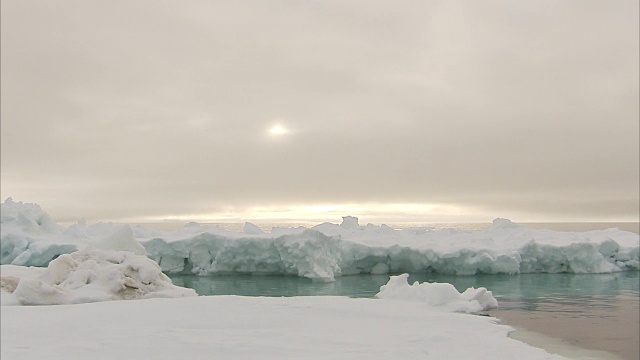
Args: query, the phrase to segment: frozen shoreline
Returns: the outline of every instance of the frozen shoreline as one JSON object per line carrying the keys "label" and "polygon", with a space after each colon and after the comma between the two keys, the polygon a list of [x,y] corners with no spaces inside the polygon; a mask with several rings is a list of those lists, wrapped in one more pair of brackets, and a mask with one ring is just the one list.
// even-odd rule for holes
{"label": "frozen shoreline", "polygon": [[[256,297],[217,296],[173,299],[155,299],[71,305],[27,307],[2,307],[2,357],[14,359],[53,359],[85,358],[100,359],[125,358],[173,359],[178,355],[183,358],[200,358],[213,355],[220,359],[254,359],[285,358],[310,359],[422,359],[426,358],[441,359],[493,359],[498,355],[522,359],[557,359],[561,358],[507,337],[511,327],[497,324],[494,318],[432,310],[420,303],[375,299],[355,299],[339,297],[260,298]],[[38,318],[37,322],[25,322],[24,318]]]}

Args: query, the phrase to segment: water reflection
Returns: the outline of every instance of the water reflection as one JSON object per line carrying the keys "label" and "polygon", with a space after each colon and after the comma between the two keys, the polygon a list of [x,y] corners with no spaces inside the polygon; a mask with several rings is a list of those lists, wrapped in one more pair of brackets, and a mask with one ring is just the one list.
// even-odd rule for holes
{"label": "water reflection", "polygon": [[567,273],[553,274],[531,274],[509,275],[500,274],[496,275],[456,276],[446,275],[430,276],[426,274],[412,274],[411,279],[419,281],[429,281],[450,282],[459,290],[463,290],[469,287],[485,287],[492,291],[497,296],[512,299],[530,299],[538,297],[574,297],[598,295],[618,295],[622,294],[633,295],[638,295],[640,286],[638,282],[640,272],[632,271],[619,273],[601,274],[571,274]]}
{"label": "water reflection", "polygon": [[314,282],[309,279],[289,276],[264,276],[242,275],[203,276],[185,275],[169,275],[176,285],[195,289],[199,295],[231,295],[254,296],[329,296],[372,297],[379,291],[379,287],[387,283],[389,277],[385,275],[361,275],[338,278],[337,281],[328,283]]}
{"label": "water reflection", "polygon": [[438,276],[432,279],[425,274],[412,274],[411,279],[419,281],[429,281],[450,282],[460,291],[470,287],[485,287],[492,291],[494,295],[499,302],[501,310],[546,313],[562,313],[562,316],[587,317],[597,313],[599,318],[607,314],[598,310],[613,310],[624,301],[633,301],[638,302],[640,298],[640,272],[636,271],[604,274],[522,274],[513,276],[507,275],[480,275],[467,277],[445,276]]}
{"label": "water reflection", "polygon": [[[608,297],[624,295],[638,297],[640,293],[640,271],[606,274],[553,274],[489,275],[461,276],[419,273],[410,274],[409,282],[447,282],[453,284],[460,292],[470,287],[485,287],[492,291],[495,297],[501,302],[516,303],[524,301],[531,307],[542,306],[538,303],[561,303],[565,301],[577,302],[588,299],[592,306],[598,306]],[[330,283],[314,282],[308,279],[290,276],[221,275],[217,276],[169,275],[176,285],[193,288],[201,295],[283,296],[332,296],[373,297],[388,280],[388,275],[357,275],[340,277]]]}

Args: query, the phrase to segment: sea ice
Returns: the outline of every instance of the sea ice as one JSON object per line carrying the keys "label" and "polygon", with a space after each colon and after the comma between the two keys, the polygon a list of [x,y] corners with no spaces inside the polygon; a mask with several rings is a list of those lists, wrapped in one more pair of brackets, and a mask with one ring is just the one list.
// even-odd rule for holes
{"label": "sea ice", "polygon": [[0,354],[2,359],[32,360],[39,359],[61,360],[72,359],[149,359],[160,360],[216,358],[221,359],[359,359],[383,360],[396,359],[506,359],[537,360],[561,358],[507,337],[513,328],[498,324],[495,318],[447,312],[418,302],[399,302],[374,299],[355,299],[343,297],[268,297],[202,296],[176,299],[149,299],[134,301],[117,301],[68,306],[1,306]]}
{"label": "sea ice", "polygon": [[0,263],[31,266],[45,266],[57,256],[90,247],[112,248],[118,250],[131,250],[147,256],[157,262],[164,272],[206,274],[234,273],[255,274],[282,274],[299,276],[321,281],[332,281],[337,276],[366,273],[377,274],[411,272],[434,272],[450,274],[469,275],[480,273],[502,273],[509,274],[542,272],[603,273],[640,269],[640,237],[636,234],[616,229],[581,232],[559,232],[548,230],[527,228],[505,219],[496,219],[492,228],[482,231],[470,231],[447,229],[438,231],[430,228],[413,228],[395,230],[387,226],[359,225],[357,217],[345,216],[341,225],[324,223],[311,228],[275,228],[268,234],[248,222],[241,233],[230,232],[217,227],[205,226],[193,223],[174,231],[165,232],[137,227],[100,223],[88,226],[82,221],[65,229],[54,222],[38,205],[18,202],[8,199],[1,206],[2,224],[0,238],[1,252]]}
{"label": "sea ice", "polygon": [[262,234],[265,232],[261,229],[256,225],[249,222],[245,222],[245,224],[243,230],[245,234]]}
{"label": "sea ice", "polygon": [[381,287],[380,292],[374,296],[379,299],[407,301],[424,303],[429,306],[441,308],[456,312],[471,313],[476,313],[497,308],[498,304],[497,300],[493,297],[492,293],[485,288],[469,288],[461,294],[456,290],[454,286],[448,283],[421,283],[416,282],[412,285],[408,285],[408,273],[396,276],[391,276],[389,282]]}

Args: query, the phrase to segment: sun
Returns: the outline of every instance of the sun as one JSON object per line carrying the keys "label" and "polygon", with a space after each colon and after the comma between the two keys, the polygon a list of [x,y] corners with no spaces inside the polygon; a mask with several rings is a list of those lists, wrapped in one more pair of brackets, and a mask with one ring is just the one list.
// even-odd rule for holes
{"label": "sun", "polygon": [[269,129],[269,134],[275,136],[280,136],[285,135],[289,133],[289,130],[284,127],[281,125],[276,125]]}

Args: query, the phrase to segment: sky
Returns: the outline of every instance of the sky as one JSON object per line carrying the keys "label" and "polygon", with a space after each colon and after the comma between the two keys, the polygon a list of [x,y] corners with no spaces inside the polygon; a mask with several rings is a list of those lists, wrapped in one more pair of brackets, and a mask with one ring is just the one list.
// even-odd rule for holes
{"label": "sky", "polygon": [[639,221],[639,4],[637,0],[491,1],[297,1],[135,1],[3,0],[1,4],[1,199],[38,203],[58,221],[164,221],[308,220],[338,222],[343,215],[359,216],[362,222],[489,222],[498,216],[518,221]]}

